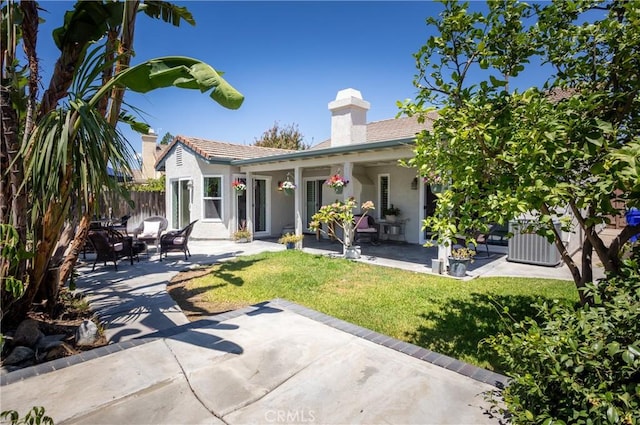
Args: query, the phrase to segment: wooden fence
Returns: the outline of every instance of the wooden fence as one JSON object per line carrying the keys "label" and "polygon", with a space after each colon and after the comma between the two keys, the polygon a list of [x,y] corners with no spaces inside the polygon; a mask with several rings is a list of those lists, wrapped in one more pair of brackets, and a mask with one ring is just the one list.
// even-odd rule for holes
{"label": "wooden fence", "polygon": [[129,215],[127,230],[133,229],[147,217],[152,216],[166,216],[165,201],[165,192],[131,192],[131,198],[134,204],[132,208],[124,199],[111,194],[104,194],[101,201],[97,214],[99,219],[118,219],[125,215]]}

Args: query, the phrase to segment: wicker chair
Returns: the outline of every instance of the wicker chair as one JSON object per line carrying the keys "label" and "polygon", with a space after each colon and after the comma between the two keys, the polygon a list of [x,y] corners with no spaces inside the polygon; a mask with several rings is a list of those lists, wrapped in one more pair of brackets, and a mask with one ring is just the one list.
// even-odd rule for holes
{"label": "wicker chair", "polygon": [[361,219],[361,215],[354,215],[354,221],[357,225],[355,229],[355,242],[363,242],[365,238],[372,244],[378,244],[379,234],[379,226],[371,215],[366,215],[365,219]]}
{"label": "wicker chair", "polygon": [[199,220],[195,220],[181,230],[168,232],[160,237],[160,261],[162,261],[162,255],[164,254],[166,259],[168,251],[180,251],[184,253],[186,261],[191,255],[188,248],[188,241],[194,225]]}
{"label": "wicker chair", "polygon": [[151,243],[151,242],[156,246],[156,250],[159,250],[160,240],[161,235],[168,228],[168,221],[165,217],[157,216],[150,216],[152,217],[145,218],[141,224],[136,228],[132,232],[134,239],[140,242]]}
{"label": "wicker chair", "polygon": [[96,254],[92,269],[93,272],[98,261],[103,261],[106,267],[108,261],[113,261],[116,272],[117,270],[117,260],[123,258],[129,258],[133,266],[133,257],[134,253],[131,241],[131,237],[127,237],[115,231],[106,229],[89,230],[88,238],[94,249]]}

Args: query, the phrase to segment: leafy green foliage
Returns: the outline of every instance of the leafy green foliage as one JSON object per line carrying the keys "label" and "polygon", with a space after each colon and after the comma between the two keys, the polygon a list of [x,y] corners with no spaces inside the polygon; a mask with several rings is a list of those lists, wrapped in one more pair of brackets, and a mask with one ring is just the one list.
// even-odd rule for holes
{"label": "leafy green foliage", "polygon": [[202,93],[212,90],[210,97],[219,104],[230,109],[237,109],[243,104],[244,96],[232,87],[227,81],[222,78],[222,74],[209,65],[196,59],[185,57],[174,56],[153,59],[131,67],[116,76],[114,82],[136,92],[145,93],[159,88],[174,87],[189,89],[199,89]]}
{"label": "leafy green foliage", "polygon": [[[35,50],[38,27],[38,9],[33,2],[2,4],[2,51],[8,62],[2,73],[2,84],[11,101],[2,102],[3,127],[2,144],[10,147],[11,173],[2,173],[2,187],[7,189],[3,201],[3,216],[12,221],[24,242],[27,232],[34,237],[31,246],[36,253],[32,262],[22,261],[14,276],[4,264],[0,269],[3,278],[29,280],[21,299],[10,309],[3,304],[4,319],[19,320],[31,306],[59,240],[63,225],[74,214],[90,216],[95,196],[108,189],[128,199],[125,185],[117,185],[117,177],[130,175],[129,164],[133,163],[133,150],[115,127],[118,118],[136,130],[146,132],[147,126],[121,110],[123,88],[141,92],[172,86],[209,92],[212,99],[228,108],[236,109],[242,104],[244,97],[222,78],[222,73],[195,59],[180,57],[161,58],[130,66],[133,49],[134,23],[137,3],[118,1],[72,2],[73,9],[65,14],[63,25],[54,31],[53,38],[60,51],[60,56],[55,63],[47,89],[40,97],[37,92],[42,71]],[[166,20],[176,25],[183,21],[193,24],[193,18],[187,9],[162,1],[145,1],[140,9],[149,16]],[[86,227],[80,230],[63,264],[63,271],[69,272],[86,237]],[[28,52],[29,64],[25,63],[14,54],[21,42]]]}
{"label": "leafy green foliage", "polygon": [[165,1],[147,0],[139,5],[139,10],[140,10],[152,18],[160,18],[165,22],[169,22],[175,26],[179,26],[183,20],[193,26],[196,24],[192,15],[186,8],[175,5]]}
{"label": "leafy green foliage", "polygon": [[509,332],[488,338],[485,342],[497,352],[513,380],[503,393],[504,400],[514,423],[533,424],[569,423],[577,424],[640,423],[640,271],[638,262],[640,250],[637,246],[635,258],[627,261],[621,275],[601,282],[597,285],[589,284],[588,290],[595,300],[594,304],[576,309],[553,302],[539,305],[537,320],[527,319],[513,324]]}
{"label": "leafy green foliage", "polygon": [[50,417],[45,415],[45,411],[44,407],[40,407],[34,406],[22,419],[17,411],[11,410],[3,411],[0,415],[0,419],[5,420],[10,420],[11,425],[53,425],[55,421]]}
{"label": "leafy green foliage", "polygon": [[160,145],[167,145],[174,139],[174,135],[168,132],[166,132],[160,141]]}
{"label": "leafy green foliage", "polygon": [[[16,266],[20,261],[34,257],[32,253],[26,251],[21,242],[18,232],[13,226],[6,224],[0,224],[0,256],[2,259],[2,266],[10,269]],[[19,298],[24,293],[24,283],[13,275],[2,277],[2,293],[6,293],[11,295],[15,299]],[[8,307],[5,304],[4,308]]]}
{"label": "leafy green foliage", "polygon": [[129,185],[129,190],[133,192],[133,191],[144,192],[164,192],[166,189],[166,180],[163,176],[158,178],[150,178],[143,184],[133,184]]}
{"label": "leafy green foliage", "polygon": [[[579,288],[592,278],[591,263],[585,260],[580,271],[562,243],[562,235],[553,228],[559,219],[564,232],[576,232],[577,225],[585,236],[583,251],[589,254],[593,249],[606,269],[614,273],[619,269],[621,245],[640,228],[624,229],[619,240],[607,247],[597,235],[596,227],[623,213],[614,207],[614,202],[625,199],[628,207],[637,205],[640,194],[637,159],[640,155],[640,83],[637,53],[640,49],[640,5],[636,2],[608,2],[593,0],[561,1],[531,5],[521,2],[488,2],[488,14],[471,13],[466,3],[444,0],[441,15],[426,21],[436,32],[415,55],[418,72],[413,83],[420,91],[415,99],[400,105],[405,113],[423,119],[437,108],[438,117],[431,132],[423,131],[416,139],[415,157],[409,161],[423,177],[436,177],[450,184],[439,196],[435,214],[424,222],[441,242],[463,234],[470,242],[476,232],[486,232],[489,223],[505,224],[526,214],[536,219],[530,229],[556,243]],[[523,91],[513,90],[509,82],[529,67],[538,67],[542,62],[551,73],[543,87],[532,87]],[[576,219],[573,225],[567,213]]]}
{"label": "leafy green foliage", "polygon": [[256,139],[254,146],[284,149],[299,150],[307,149],[309,146],[303,143],[303,136],[300,132],[296,124],[280,127],[277,121],[272,125],[274,126],[264,132],[260,139]]}

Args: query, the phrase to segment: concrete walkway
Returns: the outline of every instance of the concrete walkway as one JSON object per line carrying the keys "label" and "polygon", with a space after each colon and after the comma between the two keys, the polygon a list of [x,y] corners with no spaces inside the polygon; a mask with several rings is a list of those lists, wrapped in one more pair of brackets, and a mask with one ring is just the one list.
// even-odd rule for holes
{"label": "concrete walkway", "polygon": [[[187,261],[178,253],[171,255],[168,261],[159,262],[155,254],[132,265],[121,262],[116,273],[113,266],[80,269],[79,288],[89,297],[92,307],[106,326],[106,335],[111,345],[84,353],[0,376],[2,410],[15,409],[23,414],[33,406],[43,406],[56,423],[119,423],[124,424],[159,423],[252,423],[457,423],[498,423],[498,419],[488,414],[490,406],[482,395],[506,383],[504,377],[413,345],[405,343],[283,300],[274,300],[255,306],[190,323],[166,291],[166,284],[177,273],[188,268],[267,250],[283,250],[284,246],[264,241],[236,244],[225,241],[194,241],[190,245],[193,256]],[[484,276],[510,269],[514,275],[535,276],[529,269],[561,276],[562,268],[523,267],[497,258],[484,264]],[[374,257],[363,261],[429,273],[425,265]],[[473,273],[483,272],[480,266]]]}

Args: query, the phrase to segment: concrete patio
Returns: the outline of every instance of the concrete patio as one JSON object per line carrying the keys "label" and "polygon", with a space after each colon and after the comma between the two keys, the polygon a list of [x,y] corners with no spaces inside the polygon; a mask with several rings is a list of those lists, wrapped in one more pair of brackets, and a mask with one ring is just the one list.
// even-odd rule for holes
{"label": "concrete patio", "polygon": [[[32,405],[43,406],[56,423],[346,423],[498,423],[483,395],[507,383],[505,377],[423,348],[397,340],[283,300],[268,300],[261,304],[190,323],[166,291],[166,283],[182,270],[268,250],[283,250],[285,246],[269,241],[258,240],[244,245],[225,241],[193,241],[190,245],[192,256],[187,262],[179,252],[160,262],[154,251],[133,266],[123,261],[116,272],[112,266],[98,267],[92,274],[88,266],[80,267],[79,289],[86,294],[104,326],[110,345],[70,357],[1,375],[2,408],[26,412]],[[364,262],[427,273],[434,248],[396,243],[362,247]],[[515,275],[566,278],[565,267],[548,268],[507,262],[502,254],[476,260],[469,276]],[[306,237],[304,251],[326,255],[341,250],[339,245]]]}

